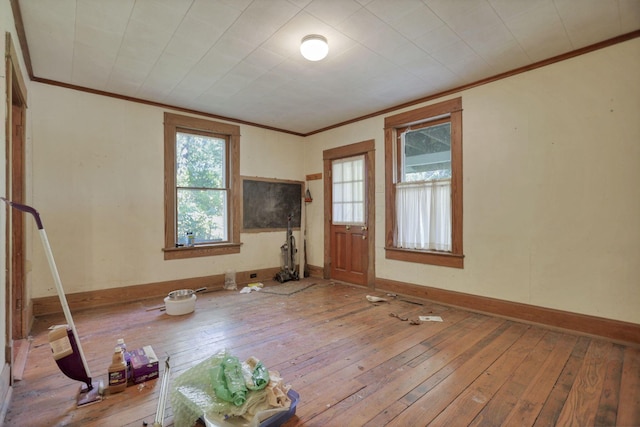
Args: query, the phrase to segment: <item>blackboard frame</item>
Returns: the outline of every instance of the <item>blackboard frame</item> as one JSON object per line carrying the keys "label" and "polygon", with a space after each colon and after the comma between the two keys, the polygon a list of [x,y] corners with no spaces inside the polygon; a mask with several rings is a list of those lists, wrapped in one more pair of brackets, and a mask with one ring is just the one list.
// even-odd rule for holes
{"label": "blackboard frame", "polygon": [[287,216],[292,213],[292,230],[300,230],[302,207],[302,200],[304,196],[305,185],[303,181],[286,180],[243,176],[241,180],[242,196],[242,215],[241,232],[250,232],[281,231],[287,229]]}

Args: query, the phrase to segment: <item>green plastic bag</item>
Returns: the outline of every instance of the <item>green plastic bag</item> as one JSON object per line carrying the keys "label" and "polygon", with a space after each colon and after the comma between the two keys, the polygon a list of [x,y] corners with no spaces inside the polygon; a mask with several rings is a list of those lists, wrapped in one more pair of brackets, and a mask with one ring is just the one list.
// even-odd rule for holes
{"label": "green plastic bag", "polygon": [[236,406],[242,406],[246,400],[247,389],[242,371],[242,367],[238,358],[234,356],[226,356],[220,365],[212,368],[210,372],[212,382],[216,396],[225,401],[233,403]]}
{"label": "green plastic bag", "polygon": [[270,380],[269,373],[268,371],[262,363],[263,362],[258,362],[253,370],[252,375],[252,380],[253,384],[247,384],[247,387],[252,390],[261,390],[265,388],[268,384]]}

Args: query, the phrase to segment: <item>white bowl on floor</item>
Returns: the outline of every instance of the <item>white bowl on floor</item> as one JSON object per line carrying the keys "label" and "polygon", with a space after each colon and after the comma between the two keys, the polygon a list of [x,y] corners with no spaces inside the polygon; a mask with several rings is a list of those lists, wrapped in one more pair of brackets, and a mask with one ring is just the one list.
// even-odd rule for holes
{"label": "white bowl on floor", "polygon": [[194,294],[189,298],[177,300],[174,300],[169,297],[168,296],[164,298],[166,314],[170,315],[182,315],[191,313],[194,311],[197,298],[195,294]]}

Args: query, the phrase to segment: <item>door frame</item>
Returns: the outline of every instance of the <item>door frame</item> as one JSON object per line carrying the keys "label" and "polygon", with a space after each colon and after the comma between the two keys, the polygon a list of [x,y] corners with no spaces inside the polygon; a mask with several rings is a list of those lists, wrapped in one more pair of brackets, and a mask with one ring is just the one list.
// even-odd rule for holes
{"label": "door frame", "polygon": [[[11,34],[7,32],[5,41],[6,55],[5,63],[6,77],[6,106],[7,110],[5,131],[6,137],[6,196],[17,203],[25,203],[25,164],[27,91],[19,64],[19,59],[11,38]],[[12,354],[13,340],[26,337],[30,328],[29,315],[29,305],[26,300],[25,253],[26,247],[26,239],[25,228],[22,213],[5,206],[7,214],[5,227],[6,233],[6,264],[7,268],[5,273],[6,293],[5,314],[6,326],[5,361],[12,364]],[[15,131],[19,132],[20,141],[14,143],[14,135]],[[20,116],[16,117],[16,110]],[[16,219],[19,214],[21,219]]]}
{"label": "door frame", "polygon": [[331,279],[331,243],[330,228],[332,216],[332,183],[331,168],[333,160],[360,155],[364,155],[365,159],[367,226],[367,252],[368,262],[366,283],[368,288],[375,289],[375,283],[375,161],[375,140],[364,141],[323,151],[324,198],[324,255],[323,278]]}

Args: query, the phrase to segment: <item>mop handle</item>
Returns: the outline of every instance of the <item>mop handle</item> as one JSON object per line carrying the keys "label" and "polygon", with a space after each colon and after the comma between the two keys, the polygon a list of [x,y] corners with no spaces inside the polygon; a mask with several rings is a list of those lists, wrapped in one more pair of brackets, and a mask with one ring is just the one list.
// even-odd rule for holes
{"label": "mop handle", "polygon": [[169,362],[170,356],[167,356],[167,358],[165,361],[165,368],[161,382],[160,394],[158,403],[154,422],[153,427],[164,427],[164,419],[166,404],[167,395],[169,384],[170,366]]}
{"label": "mop handle", "polygon": [[16,203],[9,200],[1,196],[0,199],[6,203],[10,206],[18,210],[32,214],[34,216],[37,226],[39,230],[43,229],[43,225],[39,214],[35,208],[29,206]]}
{"label": "mop handle", "polygon": [[42,221],[38,212],[35,208],[10,201],[1,196],[0,199],[15,209],[31,214],[34,218],[44,247],[46,256],[52,273],[60,301],[62,306],[66,321],[71,329],[76,342],[79,353],[87,376],[91,379],[91,376],[73,320],[64,291],[62,287],[62,283],[56,266],[46,233],[43,226]]}

